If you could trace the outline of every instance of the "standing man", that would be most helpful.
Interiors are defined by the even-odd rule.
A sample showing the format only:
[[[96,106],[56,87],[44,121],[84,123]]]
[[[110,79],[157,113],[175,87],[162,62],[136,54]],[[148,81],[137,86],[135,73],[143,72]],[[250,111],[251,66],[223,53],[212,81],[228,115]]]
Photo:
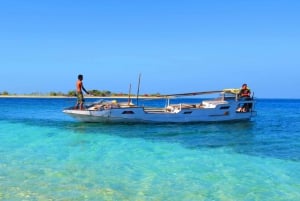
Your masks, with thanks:
[[[76,88],[77,98],[77,102],[75,108],[76,109],[78,109],[78,105],[81,111],[83,108],[84,99],[83,94],[82,90],[83,91],[87,94],[89,94],[89,92],[84,88],[82,80],[83,80],[83,75],[79,74],[78,77],[78,79],[76,83]]]

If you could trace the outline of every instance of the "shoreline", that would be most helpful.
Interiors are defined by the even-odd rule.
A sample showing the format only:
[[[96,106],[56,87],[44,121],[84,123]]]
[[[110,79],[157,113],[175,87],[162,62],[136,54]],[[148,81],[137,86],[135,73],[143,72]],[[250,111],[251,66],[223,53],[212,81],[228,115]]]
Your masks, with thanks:
[[[41,99],[46,98],[57,99],[61,99],[65,98],[70,99],[75,99],[78,97],[74,96],[59,96],[41,95],[0,95],[0,99],[3,98],[37,98]],[[128,99],[128,96],[91,96],[87,95],[83,97],[86,99],[90,99],[94,98],[103,99]],[[144,99],[164,99],[167,97],[159,96],[139,96],[139,98]],[[265,98],[261,97],[255,99],[264,99],[268,100],[269,99],[288,100],[300,100],[300,98]],[[135,99],[138,97],[136,96],[131,96],[130,99]],[[206,98],[208,97],[204,97],[202,98]],[[171,97],[174,98],[176,97]],[[195,98],[197,97],[192,97]]]
[[[78,97],[74,96],[58,96],[40,95],[0,95],[0,98],[42,98],[51,98],[55,99],[66,98],[75,99]],[[88,95],[83,97],[86,99],[96,98],[103,99],[127,99],[130,97],[120,96],[90,96]],[[139,96],[139,98],[148,99],[162,99],[165,97],[149,96]],[[129,98],[132,99],[136,99],[137,97],[138,96],[133,96]]]

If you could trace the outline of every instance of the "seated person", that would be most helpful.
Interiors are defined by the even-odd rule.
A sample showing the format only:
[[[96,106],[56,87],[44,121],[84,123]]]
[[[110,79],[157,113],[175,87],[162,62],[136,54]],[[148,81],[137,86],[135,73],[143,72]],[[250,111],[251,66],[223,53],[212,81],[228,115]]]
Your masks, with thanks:
[[[243,84],[241,89],[238,95],[239,95],[240,98],[246,98],[244,99],[250,98],[251,91],[250,90],[247,86],[247,84]]]
[[[244,100],[251,100],[250,96],[251,92],[247,85],[248,84],[243,84],[241,89],[238,95],[240,96],[238,97]],[[239,108],[240,112],[247,112],[251,109],[252,105],[251,103],[246,103],[241,107],[243,108]]]

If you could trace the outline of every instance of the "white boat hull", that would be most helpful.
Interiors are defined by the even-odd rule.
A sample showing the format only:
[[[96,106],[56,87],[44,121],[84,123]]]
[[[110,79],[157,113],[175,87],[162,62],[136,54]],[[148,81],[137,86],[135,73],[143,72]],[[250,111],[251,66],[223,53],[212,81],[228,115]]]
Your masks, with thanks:
[[[238,112],[237,109],[242,102],[235,101],[227,102],[228,101],[208,102],[205,107],[183,108],[176,109],[171,111],[166,108],[155,108],[133,107],[122,107],[103,109],[99,110],[89,109],[83,110],[65,109],[63,112],[78,120],[82,122],[105,122],[128,123],[132,122],[135,123],[176,123],[199,122],[211,122],[234,121],[240,121],[249,120],[256,115],[256,112],[252,110],[252,109],[246,112]],[[254,103],[251,101],[252,105]]]

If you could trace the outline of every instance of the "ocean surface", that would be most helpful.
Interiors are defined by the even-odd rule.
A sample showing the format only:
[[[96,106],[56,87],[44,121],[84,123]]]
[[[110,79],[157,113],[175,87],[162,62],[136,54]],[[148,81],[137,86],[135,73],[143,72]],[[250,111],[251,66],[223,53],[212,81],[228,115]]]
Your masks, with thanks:
[[[79,123],[62,113],[63,108],[75,105],[76,99],[18,98],[0,98],[0,200],[17,201],[21,200],[30,201],[34,200],[77,201],[89,200],[128,201],[207,201],[214,200],[218,201],[255,200],[266,201],[270,200],[295,201],[300,200],[300,100],[280,99],[258,99],[256,107],[258,115],[248,122],[176,124],[111,124]],[[153,100],[152,105],[162,104],[161,100]],[[140,104],[148,104],[149,100],[140,100]],[[184,99],[185,103],[195,99]]]

